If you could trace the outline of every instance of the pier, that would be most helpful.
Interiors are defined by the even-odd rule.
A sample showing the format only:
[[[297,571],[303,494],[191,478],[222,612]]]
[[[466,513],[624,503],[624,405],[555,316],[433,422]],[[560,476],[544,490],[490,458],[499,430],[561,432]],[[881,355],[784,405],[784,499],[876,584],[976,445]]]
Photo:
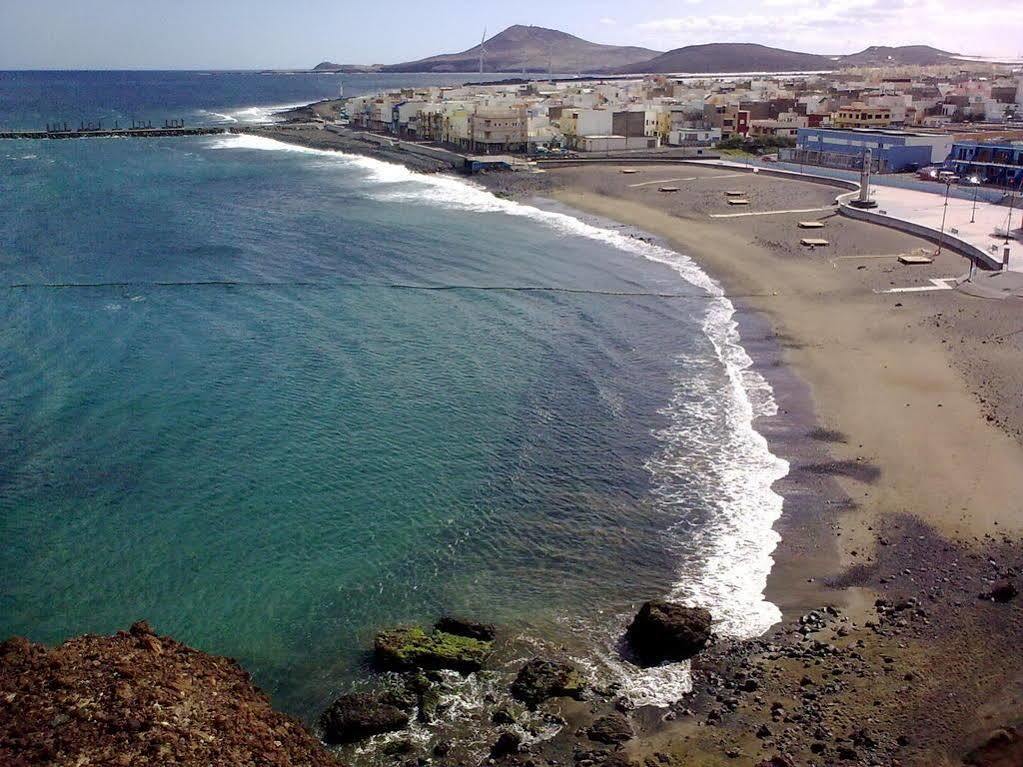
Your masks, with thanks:
[[[81,123],[77,129],[66,124],[48,124],[44,130],[0,130],[0,139],[64,139],[114,137],[147,138],[186,136],[213,135],[226,133],[226,129],[219,127],[186,127],[183,120],[169,120],[164,122],[163,126],[153,127],[151,122],[144,123],[133,121],[131,128],[121,128],[116,121],[113,128],[104,128],[102,123]]]

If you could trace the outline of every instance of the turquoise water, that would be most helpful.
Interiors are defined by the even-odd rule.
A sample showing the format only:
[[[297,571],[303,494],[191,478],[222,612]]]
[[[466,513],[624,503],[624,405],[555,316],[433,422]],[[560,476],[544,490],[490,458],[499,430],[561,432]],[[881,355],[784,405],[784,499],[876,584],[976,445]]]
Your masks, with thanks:
[[[0,632],[52,643],[81,632],[112,632],[142,617],[191,645],[238,658],[281,707],[309,718],[340,688],[363,675],[372,632],[385,625],[459,611],[504,624],[527,636],[571,642],[599,669],[633,683],[640,697],[673,680],[625,667],[609,652],[624,616],[639,600],[666,594],[713,604],[726,633],[755,633],[777,616],[760,595],[775,539],[769,528],[781,505],[768,486],[784,470],[749,424],[774,403],[737,342],[731,307],[714,284],[685,257],[562,213],[501,201],[458,180],[422,177],[372,160],[305,151],[250,136],[182,139],[5,142],[1,145],[0,302]]]

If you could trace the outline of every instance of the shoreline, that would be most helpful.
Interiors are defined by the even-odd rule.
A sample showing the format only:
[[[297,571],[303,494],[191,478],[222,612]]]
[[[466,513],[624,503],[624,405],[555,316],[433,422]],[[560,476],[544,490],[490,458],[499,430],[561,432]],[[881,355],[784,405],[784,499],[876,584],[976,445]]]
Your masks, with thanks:
[[[775,528],[782,535],[766,592],[787,618],[764,636],[761,660],[776,657],[808,609],[833,604],[847,625],[833,627],[831,638],[854,635],[871,625],[870,640],[891,639],[881,631],[885,601],[951,603],[964,615],[938,632],[930,613],[911,646],[887,649],[893,662],[878,664],[889,702],[865,701],[863,691],[838,691],[843,707],[870,722],[884,708],[899,725],[888,724],[891,748],[908,764],[938,764],[982,740],[985,726],[1020,723],[1023,710],[1005,697],[982,719],[958,706],[938,719],[945,731],[925,734],[899,714],[900,707],[933,724],[936,716],[922,716],[923,701],[891,684],[891,670],[914,667],[951,638],[986,636],[993,620],[1007,634],[1019,637],[1018,616],[993,615],[976,597],[987,583],[1015,572],[1004,563],[1018,557],[1021,488],[1010,467],[1023,459],[1020,444],[1010,436],[1020,425],[1009,418],[994,426],[978,391],[963,377],[949,339],[931,335],[958,300],[975,301],[959,293],[885,296],[872,292],[871,283],[896,282],[874,266],[873,254],[907,252],[918,246],[913,238],[864,223],[829,219],[827,229],[857,230],[828,254],[860,263],[853,278],[775,240],[784,230],[779,217],[749,218],[741,232],[727,218],[708,223],[690,209],[715,205],[712,196],[695,191],[679,200],[632,190],[607,168],[558,170],[553,199],[568,206],[650,232],[692,258],[727,289],[743,321],[743,343],[775,390],[780,416],[758,421],[755,427],[768,438],[772,451],[791,462],[791,472],[775,486],[785,498],[785,511]],[[785,718],[734,710],[731,726],[718,698],[704,702],[713,711],[717,740],[690,730],[685,747],[666,733],[652,742],[687,758],[722,752],[721,729],[748,748],[776,742],[770,736],[749,738],[760,726],[769,730]],[[997,698],[999,679],[1021,679],[1023,668],[994,653],[974,652],[968,664],[980,687]],[[964,442],[998,466],[980,466],[974,479],[952,470],[955,460],[929,465],[930,455],[943,447],[955,454]],[[786,753],[812,758],[809,745],[840,759],[840,751],[806,733],[786,743]],[[1004,301],[969,305],[1007,331],[1014,320]],[[708,662],[712,680],[751,651],[747,645]],[[938,269],[966,271],[967,261],[947,254]],[[934,683],[954,689],[957,681],[949,672],[934,674]],[[868,403],[850,403],[858,386],[875,392]],[[955,568],[967,579],[956,588],[945,586]],[[895,566],[918,563],[922,557],[936,573]],[[802,669],[793,670],[787,686],[799,691]],[[664,169],[642,171],[645,178],[669,177]],[[776,181],[767,181],[773,195],[788,194]],[[764,180],[731,179],[723,184],[757,184]],[[790,228],[797,219],[825,215],[784,215]],[[905,753],[894,738],[916,746]],[[917,628],[897,625],[897,637]],[[962,674],[961,657],[949,662]],[[954,426],[933,417],[928,405]],[[756,202],[771,208],[770,194]],[[983,360],[996,370],[999,358]],[[941,301],[935,310],[924,302]]]
[[[994,725],[1023,725],[1023,712],[1001,685],[1007,676],[1023,686],[1023,660],[1005,662],[1011,640],[998,652],[977,650],[934,673],[913,697],[905,681],[919,679],[933,659],[985,640],[995,630],[1003,641],[1023,637],[1021,616],[976,601],[981,589],[1018,572],[1005,564],[1020,558],[1023,482],[1012,470],[1021,452],[1023,409],[1013,409],[1011,391],[997,399],[989,389],[967,386],[959,346],[987,341],[976,325],[982,318],[995,324],[993,339],[1011,337],[1014,313],[989,300],[971,303],[974,324],[960,326],[959,292],[886,297],[875,290],[966,272],[967,261],[948,252],[929,267],[896,271],[894,255],[929,245],[916,238],[866,222],[832,217],[833,186],[746,174],[740,183],[718,168],[686,168],[717,189],[701,192],[699,180],[676,196],[630,193],[614,165],[560,168],[540,174],[482,173],[473,181],[500,197],[526,202],[546,197],[585,221],[587,215],[650,234],[690,258],[726,290],[741,327],[742,344],[774,389],[780,414],[755,423],[775,454],[790,461],[790,472],[776,484],[785,501],[765,595],[782,610],[784,620],[757,640],[724,641],[693,663],[693,693],[667,711],[642,709],[633,712],[639,731],[626,750],[637,762],[728,758],[731,764],[754,765],[774,752],[825,763],[847,757],[855,740],[900,764],[940,765],[984,741]],[[804,210],[817,205],[824,212],[742,219],[706,219],[709,210],[723,210],[720,190],[740,184],[767,188],[748,194],[755,205]],[[806,260],[806,253],[775,238],[801,218],[823,218],[834,241],[826,256]],[[858,662],[857,678],[871,679],[870,689],[833,682],[834,704],[820,711],[816,691],[801,684],[808,659],[840,677]],[[1021,383],[1011,355],[987,354],[974,369],[999,380]],[[965,676],[979,681],[951,710],[935,715],[937,702]],[[970,448],[991,459],[978,479],[956,471]],[[533,753],[564,756],[578,741],[564,732]],[[747,702],[728,693],[756,673],[765,691]],[[781,716],[766,707],[768,687],[803,711]],[[858,721],[881,722],[871,738],[853,738],[852,726]],[[646,166],[641,171],[645,178],[677,176],[678,168]],[[931,610],[954,606],[955,620],[938,620]],[[890,604],[915,605],[910,616],[891,614]],[[979,719],[974,712],[992,696],[999,701]],[[765,728],[785,726],[786,737],[763,736]],[[409,166],[407,162],[354,149],[358,153]],[[881,409],[866,392],[886,396]],[[820,642],[818,632],[828,632],[832,643]],[[842,334],[863,325],[851,340]],[[926,561],[926,569],[904,566]]]
[[[563,700],[551,708],[563,724],[555,738],[533,744],[522,756],[505,755],[507,763],[623,767],[630,761],[644,765],[767,764],[955,764],[996,727],[1022,724],[1023,659],[1017,657],[1023,622],[1018,603],[997,605],[976,595],[1023,569],[1023,479],[1011,470],[1023,464],[1023,446],[1010,435],[1020,425],[1012,410],[1002,423],[991,418],[962,370],[962,351],[940,333],[980,340],[976,327],[956,313],[963,294],[880,295],[876,285],[900,285],[958,267],[958,257],[947,254],[931,268],[907,270],[890,266],[895,254],[916,248],[916,239],[861,222],[828,219],[826,234],[834,240],[825,256],[788,246],[795,217],[707,220],[727,185],[748,185],[754,204],[766,207],[782,196],[816,200],[822,193],[799,181],[750,178],[717,182],[721,168],[693,169],[700,180],[672,197],[626,185],[614,166],[477,178],[485,188],[515,199],[543,195],[582,219],[597,217],[652,236],[692,260],[722,287],[735,309],[742,347],[771,386],[779,413],[752,422],[772,453],[789,461],[789,472],[774,484],[784,501],[765,596],[782,610],[783,620],[755,640],[719,640],[693,661],[693,692],[667,709],[630,710],[634,736],[621,750],[601,750],[583,734],[585,726],[624,708],[613,691],[595,690],[585,703]],[[996,324],[1006,339],[1015,320],[989,302],[973,306],[974,316]],[[1011,376],[1015,348],[974,359],[981,369]],[[985,461],[974,477],[955,471],[971,450]],[[393,159],[352,148],[352,152],[395,163]],[[669,171],[650,166],[642,176]]]

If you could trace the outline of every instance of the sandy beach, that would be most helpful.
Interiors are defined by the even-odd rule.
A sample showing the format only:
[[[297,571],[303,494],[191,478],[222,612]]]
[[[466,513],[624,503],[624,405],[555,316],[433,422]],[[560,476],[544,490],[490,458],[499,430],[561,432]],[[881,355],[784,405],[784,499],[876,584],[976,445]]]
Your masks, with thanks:
[[[713,168],[647,165],[628,175],[615,166],[570,167],[549,171],[542,184],[549,196],[578,210],[649,232],[694,259],[720,281],[739,308],[766,317],[766,329],[747,322],[744,342],[753,348],[777,344],[779,360],[809,387],[802,403],[798,385],[784,384],[785,373],[760,359],[780,398],[779,424],[757,424],[793,468],[780,485],[787,504],[768,595],[782,607],[788,620],[769,635],[759,661],[749,659],[750,647],[705,663],[711,678],[735,664],[734,654],[771,667],[759,697],[730,709],[717,694],[704,701],[715,727],[671,728],[647,740],[636,756],[655,747],[689,764],[734,750],[730,763],[752,765],[778,747],[820,765],[842,757],[832,738],[850,761],[867,764],[955,764],[997,726],[1018,724],[1023,715],[1017,696],[1023,663],[1012,648],[1023,630],[1017,609],[977,599],[996,580],[1018,571],[1023,506],[1020,305],[1018,299],[985,300],[951,290],[909,293],[877,292],[964,274],[969,261],[947,250],[929,266],[901,266],[896,256],[935,247],[914,237],[837,215],[832,203],[840,188]],[[866,667],[855,670],[832,659],[798,657],[789,665],[778,659],[803,614],[828,603],[841,615],[826,631],[841,654],[853,647]],[[823,664],[836,679],[870,679],[831,690],[831,706],[819,709],[820,695],[802,696],[825,681],[806,677]],[[873,733],[860,741],[892,741],[896,747],[885,758],[852,757],[856,722]],[[794,210],[809,212],[723,217],[739,212],[726,202],[726,191],[742,191],[751,203],[742,213]],[[818,708],[814,717],[776,716],[770,706],[781,701],[784,709]],[[885,605],[908,603],[902,616],[886,629]],[[809,249],[798,244],[806,236],[827,238],[828,246]],[[798,229],[803,220],[823,220],[823,230]],[[778,732],[794,735],[779,744]]]
[[[972,764],[1023,764],[1023,736],[1015,734],[1023,721],[1023,661],[1018,652],[1023,626],[1017,598],[1004,605],[982,596],[1023,570],[1023,382],[1020,301],[982,299],[954,289],[899,292],[968,273],[969,261],[948,249],[926,265],[900,265],[898,255],[935,252],[932,242],[839,215],[834,200],[849,188],[712,166],[590,164],[529,173],[492,173],[474,178],[495,193],[542,206],[562,206],[638,237],[651,237],[692,258],[722,285],[736,306],[744,345],[775,390],[780,412],[755,424],[792,469],[775,487],[786,500],[766,595],[783,609],[784,621],[754,642],[721,642],[694,661],[694,694],[673,708],[633,711],[637,737],[626,748],[631,761],[647,765],[736,764],[826,764],[933,765]],[[570,726],[534,753],[550,759],[588,759]],[[374,155],[376,150],[272,130],[272,138]],[[582,712],[563,702],[559,713],[581,726],[604,706]],[[729,206],[726,192],[742,193],[749,205]],[[824,238],[826,247],[801,246],[803,237]],[[823,221],[822,229],[799,229],[799,221]]]

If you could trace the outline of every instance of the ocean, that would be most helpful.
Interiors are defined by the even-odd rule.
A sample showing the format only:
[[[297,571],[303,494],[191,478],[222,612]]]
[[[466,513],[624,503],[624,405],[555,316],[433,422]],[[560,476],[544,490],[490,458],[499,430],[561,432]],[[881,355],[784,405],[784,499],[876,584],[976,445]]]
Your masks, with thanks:
[[[742,347],[732,304],[693,261],[613,223],[585,220],[552,204],[528,205],[500,199],[462,179],[421,175],[373,159],[308,150],[250,136],[0,142],[0,569],[0,633],[51,643],[85,632],[113,632],[140,618],[194,647],[237,658],[279,707],[310,721],[339,692],[365,678],[374,631],[451,612],[498,623],[522,642],[566,647],[598,679],[618,682],[636,703],[672,701],[689,684],[684,664],[642,671],[620,660],[615,645],[629,616],[645,598],[670,597],[710,606],[722,635],[755,636],[780,617],[763,595],[782,500],[770,486],[788,470],[755,429],[755,418],[776,412],[771,390]],[[48,121],[170,119],[217,124],[265,118],[275,107],[334,96],[342,80],[334,76],[207,73],[0,73],[0,127],[34,128]],[[346,94],[397,84],[460,81],[465,76],[343,77]]]

